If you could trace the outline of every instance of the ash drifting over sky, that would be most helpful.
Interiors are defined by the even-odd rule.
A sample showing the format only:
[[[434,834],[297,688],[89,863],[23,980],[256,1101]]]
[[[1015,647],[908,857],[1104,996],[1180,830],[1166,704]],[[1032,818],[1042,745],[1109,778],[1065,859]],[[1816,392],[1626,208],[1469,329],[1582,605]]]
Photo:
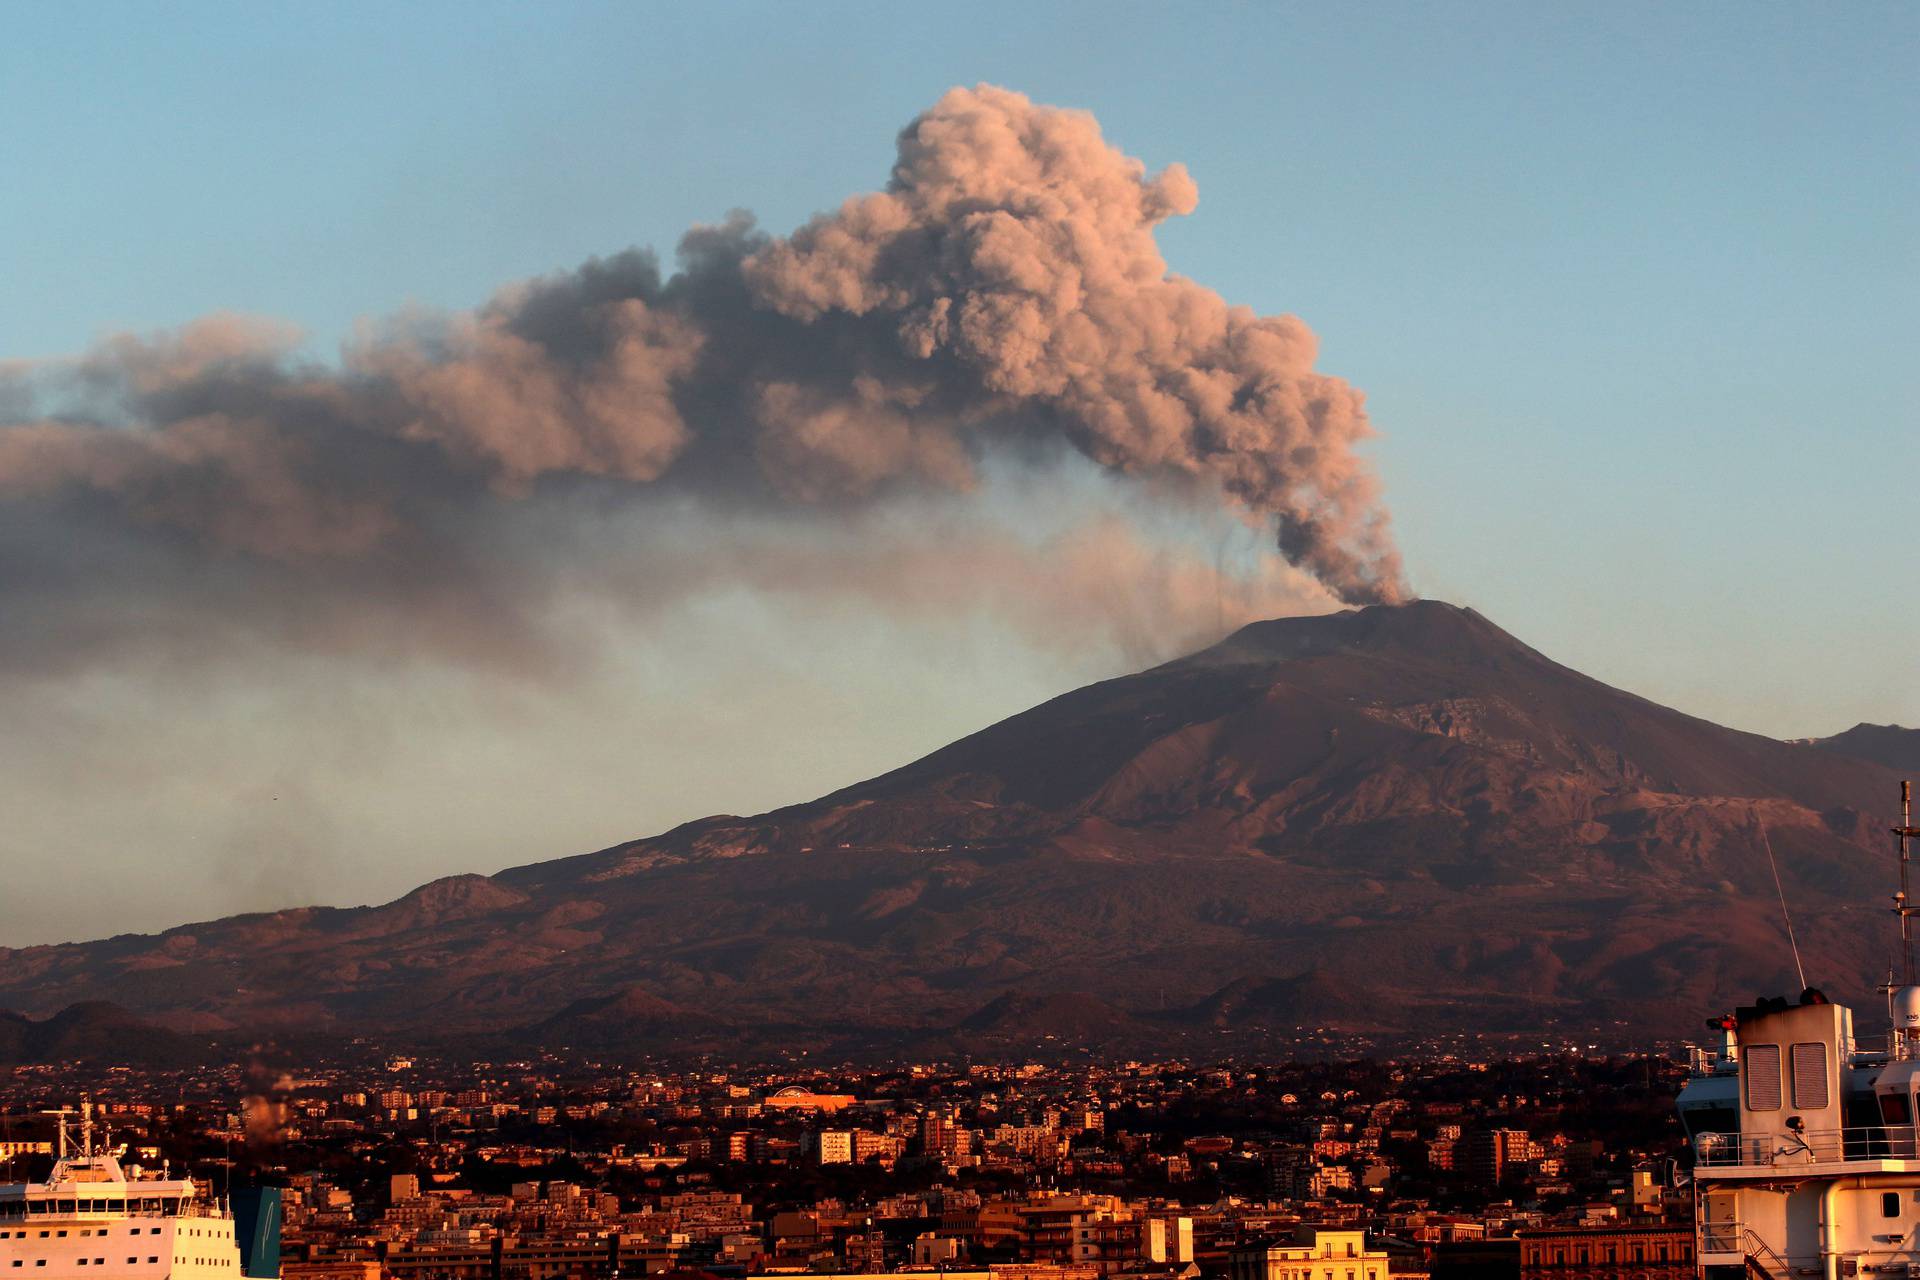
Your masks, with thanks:
[[[1373,475],[1353,447],[1370,433],[1357,391],[1312,369],[1316,341],[1296,318],[1259,316],[1167,271],[1152,235],[1161,220],[1194,209],[1196,187],[1177,164],[1156,176],[1104,141],[1092,117],[987,86],[953,90],[902,132],[890,182],[780,239],[757,231],[745,213],[686,234],[670,278],[647,252],[629,251],[565,274],[510,287],[472,314],[407,314],[363,329],[334,368],[296,361],[297,333],[259,321],[217,316],[160,338],[114,338],[77,360],[8,369],[13,420],[0,430],[0,499],[16,537],[23,521],[85,522],[92,555],[112,529],[136,534],[140,555],[197,556],[227,574],[245,562],[274,564],[343,591],[400,592],[425,609],[453,581],[483,592],[500,555],[487,524],[506,507],[559,493],[593,491],[597,500],[789,514],[797,520],[975,487],[988,454],[1044,459],[1068,447],[1109,471],[1186,495],[1210,495],[1275,533],[1282,554],[1347,603],[1400,599],[1406,592]],[[26,539],[10,576],[60,573]]]
[[[802,799],[931,747],[1068,684],[1170,657],[1251,619],[1403,597],[1405,589],[1373,475],[1354,447],[1370,434],[1359,392],[1314,370],[1315,338],[1296,318],[1260,316],[1166,270],[1153,230],[1195,206],[1195,185],[1177,165],[1157,175],[1103,141],[1094,118],[987,86],[952,91],[902,131],[888,183],[779,239],[739,212],[683,237],[672,274],[638,249],[505,289],[472,313],[408,311],[362,326],[334,363],[313,362],[289,325],[220,314],[159,336],[114,336],[74,359],[0,364],[0,718],[19,729],[0,749],[0,804],[27,815],[0,844],[46,877],[0,916],[0,940],[81,935],[106,910],[150,926],[193,912],[398,893],[420,880],[630,836],[708,811]],[[60,861],[112,847],[129,872],[118,905],[90,890],[57,915]],[[742,741],[778,746],[740,768]],[[169,873],[148,852],[187,851]]]

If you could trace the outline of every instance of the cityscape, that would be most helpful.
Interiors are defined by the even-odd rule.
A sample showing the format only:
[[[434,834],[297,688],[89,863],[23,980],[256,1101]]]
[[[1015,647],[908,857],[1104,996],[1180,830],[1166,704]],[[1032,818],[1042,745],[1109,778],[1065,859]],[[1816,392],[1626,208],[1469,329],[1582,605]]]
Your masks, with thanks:
[[[1692,1198],[1673,1179],[1683,1141],[1673,1102],[1687,1065],[1667,1058],[1589,1056],[1258,1064],[1121,1063],[1068,1068],[1035,1062],[904,1064],[890,1069],[697,1066],[658,1072],[555,1057],[480,1064],[389,1057],[366,1045],[353,1063],[280,1072],[261,1066],[183,1071],[17,1069],[0,1101],[8,1168],[43,1167],[53,1156],[52,1111],[74,1088],[90,1088],[97,1119],[130,1162],[188,1172],[218,1189],[275,1186],[284,1216],[278,1267],[287,1280],[465,1280],[694,1274],[729,1276],[913,1271],[1037,1280],[1155,1277],[1360,1277],[1693,1274]]]
[[[1920,3],[1746,5],[846,0],[170,0],[0,4],[0,1280],[1913,1280],[1920,1275],[1920,849],[1915,477],[1920,475]]]

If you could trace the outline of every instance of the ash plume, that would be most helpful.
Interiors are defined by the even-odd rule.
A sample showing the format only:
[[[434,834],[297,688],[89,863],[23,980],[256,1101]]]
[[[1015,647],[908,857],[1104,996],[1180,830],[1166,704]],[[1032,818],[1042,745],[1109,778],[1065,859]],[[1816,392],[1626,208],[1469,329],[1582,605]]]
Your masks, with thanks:
[[[554,570],[549,556],[526,553],[562,515],[642,508],[646,539],[671,541],[679,514],[831,526],[856,513],[974,491],[995,460],[1044,464],[1072,454],[1177,502],[1222,504],[1273,535],[1278,552],[1342,602],[1396,601],[1407,592],[1374,475],[1354,447],[1371,433],[1358,391],[1313,369],[1317,343],[1297,318],[1258,315],[1168,271],[1152,236],[1159,222],[1195,208],[1196,186],[1178,164],[1156,175],[1103,140],[1094,118],[986,85],[951,91],[903,131],[889,182],[781,238],[762,233],[743,212],[684,236],[673,275],[638,250],[505,289],[472,313],[409,312],[361,328],[334,365],[300,359],[298,334],[271,322],[217,315],[163,336],[113,338],[79,358],[0,366],[0,593],[86,615],[76,584],[187,582],[236,614],[265,613],[235,626],[361,641],[358,622],[321,619],[316,594],[409,618],[449,646],[511,649]],[[252,602],[265,579],[283,583],[277,607]]]

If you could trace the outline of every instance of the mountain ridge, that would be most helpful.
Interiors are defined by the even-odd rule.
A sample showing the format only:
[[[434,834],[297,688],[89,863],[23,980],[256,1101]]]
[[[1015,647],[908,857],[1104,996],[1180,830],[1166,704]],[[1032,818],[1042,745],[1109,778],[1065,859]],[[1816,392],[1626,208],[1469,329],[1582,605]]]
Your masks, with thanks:
[[[759,816],[716,815],[598,851],[433,882],[379,907],[290,909],[93,942],[0,951],[0,1002],[39,1010],[110,995],[142,1014],[193,1031],[288,1023],[406,1032],[522,1027],[617,1044],[626,1008],[634,1046],[672,1044],[682,1009],[754,1037],[887,1044],[954,1029],[1004,995],[993,1034],[1026,1012],[1091,1035],[1107,1018],[1134,1040],[1168,1006],[1223,1034],[1271,1035],[1288,1016],[1381,1031],[1458,1028],[1488,1017],[1523,1025],[1677,1027],[1788,978],[1765,847],[1776,850],[1814,968],[1843,990],[1877,976],[1886,823],[1897,775],[1875,760],[1730,730],[1606,685],[1549,659],[1470,609],[1423,602],[1253,623],[1193,655],[1065,693],[883,774]]]
[[[1870,761],[1903,771],[1920,771],[1920,728],[1908,728],[1894,724],[1882,725],[1860,723],[1841,733],[1828,738],[1811,740],[1810,745],[1823,750]]]
[[[152,1025],[115,1003],[95,1000],[76,1003],[38,1020],[0,1008],[0,1067],[82,1062],[107,1064],[128,1063],[172,1067],[201,1064],[212,1057],[207,1041]]]

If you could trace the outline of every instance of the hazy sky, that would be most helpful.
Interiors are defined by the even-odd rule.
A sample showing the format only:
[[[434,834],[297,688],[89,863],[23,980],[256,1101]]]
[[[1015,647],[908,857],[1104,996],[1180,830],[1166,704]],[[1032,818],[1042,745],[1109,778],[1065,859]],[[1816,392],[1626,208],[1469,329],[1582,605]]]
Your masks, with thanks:
[[[1416,592],[1476,607],[1538,648],[1600,678],[1725,723],[1781,737],[1832,733],[1859,721],[1920,723],[1915,483],[1920,476],[1920,9],[1910,5],[963,6],[492,5],[17,6],[0,49],[0,362],[72,357],[114,333],[167,331],[220,311],[298,325],[310,356],[332,362],[364,319],[480,305],[500,287],[637,245],[670,253],[684,231],[746,207],[776,236],[888,179],[896,132],[953,86],[990,82],[1095,115],[1108,141],[1155,169],[1184,163],[1200,199],[1157,233],[1171,269],[1263,314],[1296,314],[1320,337],[1319,369],[1360,387],[1380,437],[1368,443]],[[0,944],[89,937],[286,904],[385,900],[430,877],[580,852],[715,811],[752,812],[867,776],[1064,689],[1169,655],[1253,611],[1328,606],[1236,522],[1055,461],[1037,469],[988,467],[979,491],[798,538],[730,517],[567,524],[576,559],[536,607],[577,642],[516,665],[453,659],[383,613],[321,647],[211,613],[119,561],[83,607],[122,639],[98,652],[0,665]],[[678,537],[717,547],[728,572],[665,592],[627,562]],[[48,558],[18,530],[0,541],[0,585],[100,571],[84,554]],[[1195,596],[1181,563],[1193,555],[1229,566],[1236,597]],[[881,577],[816,579],[811,565],[872,554],[888,548]],[[0,631],[33,638],[37,595],[0,596]]]

